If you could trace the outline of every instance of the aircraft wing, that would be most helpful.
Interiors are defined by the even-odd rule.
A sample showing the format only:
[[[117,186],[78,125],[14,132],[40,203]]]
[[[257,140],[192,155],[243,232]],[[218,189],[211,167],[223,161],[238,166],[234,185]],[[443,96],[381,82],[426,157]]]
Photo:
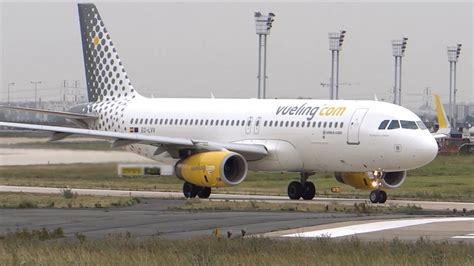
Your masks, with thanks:
[[[52,132],[53,134],[50,140],[55,141],[73,135],[80,135],[113,141],[112,146],[118,147],[133,144],[146,144],[158,147],[155,154],[159,154],[167,150],[173,158],[178,157],[179,150],[202,150],[204,151],[225,149],[239,153],[248,160],[257,160],[262,158],[269,153],[265,146],[260,144],[228,143],[224,143],[202,140],[198,140],[161,136],[151,136],[138,133],[131,133],[104,131],[88,129],[40,125],[4,122],[0,122],[0,126]]]

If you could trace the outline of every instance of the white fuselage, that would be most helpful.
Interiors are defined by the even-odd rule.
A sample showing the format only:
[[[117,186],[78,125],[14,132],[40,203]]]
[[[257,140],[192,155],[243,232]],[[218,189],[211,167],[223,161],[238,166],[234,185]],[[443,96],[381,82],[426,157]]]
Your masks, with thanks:
[[[270,153],[262,159],[249,162],[249,170],[310,172],[317,171],[396,171],[413,169],[429,163],[437,155],[437,144],[427,129],[407,129],[403,128],[378,130],[382,120],[396,120],[421,121],[414,113],[402,107],[388,103],[372,101],[326,100],[270,100],[248,99],[151,99],[139,97],[129,102],[123,113],[120,130],[127,132],[134,131],[141,134],[176,137],[223,142],[248,143],[264,144]],[[134,144],[128,147],[131,151],[158,161],[170,161],[166,154],[154,155],[156,147],[147,145]],[[100,119],[106,119],[110,116],[104,115]]]

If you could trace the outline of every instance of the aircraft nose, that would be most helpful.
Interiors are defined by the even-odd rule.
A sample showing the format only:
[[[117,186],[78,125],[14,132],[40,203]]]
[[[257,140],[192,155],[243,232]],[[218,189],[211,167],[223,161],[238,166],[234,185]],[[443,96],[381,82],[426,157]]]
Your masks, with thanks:
[[[433,136],[429,135],[424,136],[419,140],[420,145],[419,146],[419,154],[420,156],[423,160],[424,164],[427,164],[431,162],[437,156],[438,152],[438,146],[436,141]]]

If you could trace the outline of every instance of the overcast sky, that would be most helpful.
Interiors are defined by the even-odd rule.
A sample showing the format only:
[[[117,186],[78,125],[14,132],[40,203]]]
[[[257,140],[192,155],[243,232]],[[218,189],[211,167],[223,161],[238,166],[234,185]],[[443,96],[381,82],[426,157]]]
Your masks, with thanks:
[[[159,97],[209,97],[211,92],[217,97],[256,98],[257,88],[257,40],[253,15],[255,11],[272,12],[276,14],[274,25],[268,40],[268,97],[295,97],[328,98],[328,90],[319,84],[330,80],[330,52],[328,48],[328,32],[343,29],[347,31],[341,54],[340,82],[352,83],[352,86],[340,86],[341,99],[372,99],[375,93],[380,98],[389,98],[394,82],[394,60],[391,50],[391,39],[409,37],[406,54],[403,60],[402,103],[410,107],[422,104],[422,90],[429,86],[433,92],[438,92],[447,102],[449,83],[449,65],[445,46],[463,43],[457,74],[458,101],[474,101],[472,58],[474,8],[472,3],[331,3],[327,2],[291,3],[264,2],[254,3],[165,3],[161,2],[127,3],[98,2],[97,6],[134,86],[144,95]],[[7,83],[14,82],[12,98],[34,98],[31,81],[43,81],[38,94],[46,99],[56,97],[50,88],[58,85],[61,80],[79,80],[83,85],[85,81],[77,6],[73,2],[53,3],[25,3],[5,2],[0,4],[1,20],[1,48],[0,101],[7,98]]]

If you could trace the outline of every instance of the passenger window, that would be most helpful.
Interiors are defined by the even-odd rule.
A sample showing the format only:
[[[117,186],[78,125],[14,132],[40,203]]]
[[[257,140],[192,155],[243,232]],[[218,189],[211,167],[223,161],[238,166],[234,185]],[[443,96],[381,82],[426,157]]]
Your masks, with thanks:
[[[297,121],[295,125],[297,127],[299,127],[299,121]]]
[[[416,122],[419,128],[423,130],[427,129],[427,128],[422,121],[418,121]]]
[[[328,126],[328,128],[331,128],[332,126],[332,122],[330,122]]]
[[[390,130],[400,128],[399,121],[397,120],[392,120],[389,125],[387,129]]]
[[[286,121],[285,126],[286,127],[288,127],[289,123],[289,121]]]
[[[324,122],[323,127],[324,128],[326,128],[327,124],[327,122]]]
[[[340,124],[340,128],[342,128],[344,124],[344,122],[341,122]]]
[[[284,121],[280,121],[280,127],[283,127],[284,123]]]
[[[267,125],[267,121],[264,121],[264,127],[268,126]]]
[[[316,121],[313,121],[312,125],[313,129],[316,125]]]
[[[193,125],[193,119],[190,119],[190,125]]]
[[[334,127],[335,128],[339,127],[338,126],[338,122],[335,122]]]
[[[231,120],[231,126],[234,126],[234,120]]]
[[[291,127],[295,126],[294,125],[294,121],[291,121]]]
[[[321,128],[322,122],[320,122],[322,121],[318,122],[318,128]]]
[[[260,120],[257,120],[255,126],[258,127],[260,123]]]
[[[391,120],[383,120],[380,124],[378,128],[379,130],[383,130],[386,129],[387,126],[390,121]]]
[[[160,119],[156,118],[155,121],[154,125],[155,123],[155,125],[158,124],[158,120]]]
[[[134,120],[133,117],[130,121],[130,124],[133,124]]]
[[[418,129],[418,127],[416,123],[417,122],[412,121],[400,120],[401,126],[402,128],[407,129],[416,129],[414,130]]]
[[[236,120],[236,126],[240,126],[239,125],[240,120]]]
[[[272,127],[273,121],[269,121],[269,127]]]

